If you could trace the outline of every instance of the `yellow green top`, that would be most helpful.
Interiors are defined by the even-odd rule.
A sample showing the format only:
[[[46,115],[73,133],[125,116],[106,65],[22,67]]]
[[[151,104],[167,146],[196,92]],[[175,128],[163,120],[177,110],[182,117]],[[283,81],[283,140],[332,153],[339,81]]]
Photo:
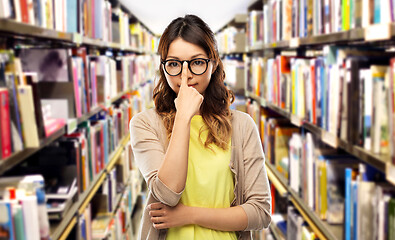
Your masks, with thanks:
[[[191,120],[189,150],[187,179],[185,189],[181,197],[180,202],[185,205],[190,206],[210,208],[226,208],[230,206],[234,198],[234,184],[233,175],[229,166],[231,155],[230,147],[227,152],[213,144],[210,145],[211,149],[204,147],[204,143],[207,138],[208,131],[206,130],[201,133],[201,142],[199,139],[200,130],[205,126],[204,121],[200,115],[195,115]],[[187,225],[182,227],[170,228],[167,235],[167,240],[190,239],[218,239],[222,240],[229,239],[237,239],[235,232],[226,232],[214,230],[194,225]]]

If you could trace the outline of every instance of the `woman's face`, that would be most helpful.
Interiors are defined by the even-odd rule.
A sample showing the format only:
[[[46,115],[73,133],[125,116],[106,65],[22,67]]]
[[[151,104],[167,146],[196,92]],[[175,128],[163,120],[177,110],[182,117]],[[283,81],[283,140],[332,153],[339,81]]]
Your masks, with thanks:
[[[192,60],[198,58],[208,59],[206,52],[199,46],[186,41],[181,38],[177,38],[170,44],[167,57],[165,60],[177,60],[181,61],[188,60]],[[193,87],[201,94],[203,95],[210,81],[213,68],[212,60],[208,64],[207,69],[205,73],[201,75],[196,75],[191,72],[189,68],[187,70],[187,76],[188,86]],[[174,92],[178,94],[181,82],[181,73],[176,76],[170,76],[163,68],[166,78],[167,82]],[[164,68],[164,65],[161,66]]]

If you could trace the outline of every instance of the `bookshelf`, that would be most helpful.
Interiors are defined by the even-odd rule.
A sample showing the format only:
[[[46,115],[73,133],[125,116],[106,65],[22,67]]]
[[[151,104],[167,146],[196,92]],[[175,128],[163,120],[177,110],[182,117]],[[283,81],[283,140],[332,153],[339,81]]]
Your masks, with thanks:
[[[313,229],[320,239],[329,239],[331,240],[342,239],[343,230],[341,226],[331,226],[323,221],[319,219],[319,218],[313,211],[309,209],[300,197],[290,188],[288,184],[288,180],[283,177],[283,175],[278,172],[273,165],[266,161],[265,164],[266,168],[273,174],[268,174],[269,180],[272,182],[279,182],[282,186],[278,188],[279,185],[275,185],[277,189],[281,189],[281,187],[285,188],[289,195],[290,200],[302,215],[303,217]]]
[[[0,33],[5,36],[14,37],[35,39],[48,40],[52,40],[59,44],[64,44],[70,47],[77,47],[82,45],[94,47],[99,48],[105,48],[110,49],[130,52],[134,52],[140,54],[153,54],[153,52],[149,52],[145,51],[118,43],[112,42],[108,42],[83,36],[79,33],[70,33],[58,31],[29,24],[21,22],[18,22],[12,19],[4,19],[0,18]]]
[[[33,163],[40,154],[51,148],[60,148],[59,142],[66,142],[73,138],[75,151],[81,151],[70,157],[75,157],[75,169],[78,188],[77,192],[60,213],[56,212],[51,219],[59,219],[50,222],[50,239],[70,239],[75,234],[82,234],[83,229],[88,226],[87,218],[91,224],[97,211],[91,208],[98,198],[104,197],[108,209],[101,209],[101,213],[108,214],[113,221],[109,226],[111,233],[119,236],[119,229],[126,230],[121,237],[130,237],[132,226],[140,223],[132,223],[132,212],[143,206],[136,207],[143,183],[141,176],[131,176],[140,174],[132,163],[131,154],[133,154],[129,148],[128,118],[150,105],[150,93],[152,89],[154,72],[153,68],[157,64],[154,51],[157,46],[157,37],[127,9],[115,1],[116,6],[111,6],[108,0],[96,0],[103,8],[89,9],[89,5],[84,5],[85,10],[98,13],[102,10],[111,16],[96,14],[98,22],[78,22],[75,32],[65,28],[69,17],[82,21],[81,13],[63,18],[63,30],[54,24],[60,19],[49,19],[49,15],[37,17],[48,18],[44,21],[29,22],[7,18],[0,18],[0,34],[1,62],[7,69],[2,68],[0,74],[15,74],[15,76],[23,76],[26,70],[14,65],[14,57],[18,60],[20,65],[27,63],[21,61],[19,51],[32,48],[59,49],[66,52],[67,72],[66,81],[74,86],[66,102],[75,115],[66,119],[66,124],[44,137],[40,136],[38,147],[30,147],[22,146],[22,150],[13,150],[10,156],[0,159],[0,177],[8,177]],[[44,27],[46,21],[53,21],[54,26]],[[58,4],[50,14],[56,14],[55,10],[60,8]],[[117,184],[124,184],[123,189],[117,189]],[[12,58],[4,58],[6,54],[12,54]],[[78,61],[84,61],[81,69]],[[44,169],[40,172],[44,177]],[[89,14],[86,18],[95,16]],[[103,146],[107,140],[108,146]],[[16,82],[14,88],[20,84]],[[108,21],[102,21],[105,17]],[[115,26],[114,31],[110,29]]]
[[[277,140],[269,140],[275,133],[266,132],[278,129],[267,125],[277,125],[276,117],[280,120],[278,133],[281,137],[280,127],[296,129],[303,139],[301,144],[306,148],[306,134],[310,134],[317,144],[314,149],[329,150],[347,158],[357,159],[360,169],[356,170],[360,174],[353,186],[355,190],[360,184],[373,184],[376,190],[385,184],[391,194],[395,191],[395,177],[394,152],[385,147],[393,148],[394,131],[393,111],[386,108],[393,108],[393,58],[395,35],[395,10],[392,6],[378,5],[367,7],[367,2],[351,1],[336,2],[330,1],[256,0],[251,2],[248,11],[247,30],[251,25],[255,32],[246,34],[254,40],[248,42],[245,64],[247,79],[239,80],[246,83],[244,91],[238,89],[247,100],[247,112],[253,117],[261,131],[263,143],[271,145],[267,148],[276,148]],[[309,185],[294,185],[300,180],[291,183],[282,174],[292,172],[289,165],[291,160],[269,161],[274,150],[268,150],[266,165],[270,182],[281,196],[288,196],[289,201],[288,206],[292,204],[320,239],[353,239],[347,233],[354,220],[346,217],[347,213],[338,217],[344,217],[342,225],[328,224],[326,218],[327,212],[311,202]],[[386,84],[384,92],[365,91],[374,88],[367,87],[366,82],[370,75],[360,75],[361,70],[374,71],[379,64],[382,69],[381,75]],[[391,234],[377,224],[370,228],[359,225],[353,229],[363,235],[368,231],[375,231],[379,234]],[[343,191],[344,209],[350,200],[353,205],[350,211],[362,211],[355,209],[359,204]],[[378,217],[387,219],[389,211],[380,209],[381,213],[360,213],[369,218]],[[365,168],[369,168],[381,177],[360,180]],[[371,93],[375,102],[371,103],[372,113],[365,109],[367,99],[364,94]],[[265,62],[261,66],[248,64],[249,57]],[[366,65],[350,65],[362,60],[358,57],[373,60]],[[361,4],[353,7],[354,15],[340,4]],[[373,112],[383,108],[387,111],[373,119]],[[368,117],[379,122],[375,128],[368,128],[370,123]],[[281,238],[274,225],[271,230],[275,239]],[[366,140],[366,136],[375,138],[376,146]],[[391,130],[385,130],[391,136],[386,138],[382,134],[386,126]],[[334,82],[341,82],[339,89],[333,90]],[[375,61],[375,54],[382,58],[382,62]],[[301,164],[307,164],[305,157],[300,157]],[[298,145],[292,145],[294,151],[299,151]],[[358,120],[358,130],[347,130],[355,127]],[[341,96],[333,104],[334,98],[337,94]],[[376,102],[380,99],[386,96],[386,101]],[[317,68],[324,71],[316,75]],[[323,94],[319,88],[324,89],[328,95]],[[383,203],[385,198],[379,198],[378,202]],[[367,11],[358,16],[357,11]],[[288,145],[290,159],[292,149]],[[367,48],[371,53],[363,53]],[[324,80],[318,83],[317,77]],[[312,171],[317,175],[318,168]],[[338,113],[347,113],[347,117]],[[362,120],[363,134],[360,127]],[[359,195],[365,190],[358,190]],[[252,72],[258,74],[247,76]],[[381,9],[381,17],[377,11]],[[322,102],[318,105],[318,97]],[[333,110],[332,106],[340,107]],[[295,190],[299,186],[299,193]],[[301,176],[302,181],[307,180]]]
[[[267,108],[279,114],[290,121],[294,126],[304,128],[312,133],[321,141],[333,147],[342,149],[352,155],[367,163],[368,164],[373,166],[379,170],[384,173],[388,172],[388,164],[387,164],[390,160],[388,155],[383,155],[375,154],[362,148],[362,147],[351,144],[339,138],[332,135],[325,130],[309,122],[303,120],[297,117],[273,104],[265,102],[265,99],[261,98],[250,92],[246,92],[245,96],[254,100],[261,104],[262,107]]]
[[[287,40],[264,44],[260,50],[285,49],[293,49],[301,47],[306,47],[319,46],[325,44],[339,44],[343,43],[352,44],[359,44],[363,41],[375,41],[372,34],[378,35],[376,37],[376,41],[380,41],[390,40],[395,37],[395,23],[390,23],[384,25],[374,26],[374,25],[370,27],[353,29],[345,31],[332,33],[300,38],[292,38],[291,40]],[[381,33],[377,33],[377,31],[374,31],[374,27],[382,27],[384,26],[387,32]],[[384,37],[383,35],[387,36],[389,37]]]
[[[56,225],[51,226],[51,239],[66,239],[73,228],[77,222],[77,215],[82,214],[85,209],[105,179],[106,175],[113,167],[121,153],[124,147],[128,144],[129,140],[129,136],[126,136],[121,142],[117,149],[112,154],[110,158],[111,159],[109,163],[95,178],[89,187],[79,198],[78,202],[74,203],[68,212],[60,223]]]

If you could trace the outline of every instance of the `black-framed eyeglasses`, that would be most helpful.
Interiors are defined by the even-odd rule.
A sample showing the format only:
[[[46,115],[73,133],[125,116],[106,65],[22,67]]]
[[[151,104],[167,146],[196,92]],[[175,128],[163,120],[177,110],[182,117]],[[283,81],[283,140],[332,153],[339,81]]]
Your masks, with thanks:
[[[205,73],[206,72],[208,68],[208,64],[210,61],[210,59],[198,58],[190,60],[182,60],[184,61],[172,59],[166,60],[161,62],[164,66],[164,68],[167,74],[171,76],[175,76],[179,75],[182,71],[182,67],[184,62],[188,62],[188,67],[191,72],[196,75],[201,75]]]

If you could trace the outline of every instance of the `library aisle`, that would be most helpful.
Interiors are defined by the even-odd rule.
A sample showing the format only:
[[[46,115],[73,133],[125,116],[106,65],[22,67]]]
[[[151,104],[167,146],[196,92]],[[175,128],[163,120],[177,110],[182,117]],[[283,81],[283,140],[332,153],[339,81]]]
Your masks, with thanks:
[[[265,162],[272,198],[272,221],[268,229],[253,232],[252,240],[359,239],[395,239],[395,0],[245,0],[247,8],[229,17],[229,21],[215,32],[219,51],[226,73],[225,85],[236,94],[231,108],[248,113],[257,125],[265,155]],[[0,239],[137,239],[148,190],[145,181],[136,165],[130,144],[129,121],[139,112],[154,107],[153,94],[160,60],[157,51],[160,36],[138,18],[125,0],[0,0]]]

